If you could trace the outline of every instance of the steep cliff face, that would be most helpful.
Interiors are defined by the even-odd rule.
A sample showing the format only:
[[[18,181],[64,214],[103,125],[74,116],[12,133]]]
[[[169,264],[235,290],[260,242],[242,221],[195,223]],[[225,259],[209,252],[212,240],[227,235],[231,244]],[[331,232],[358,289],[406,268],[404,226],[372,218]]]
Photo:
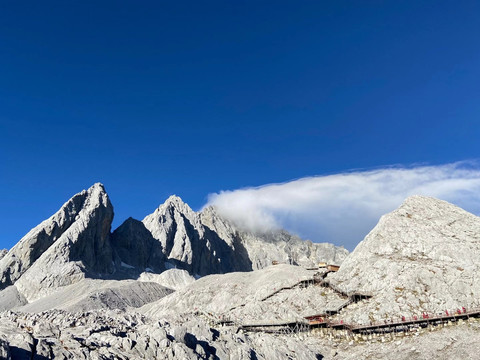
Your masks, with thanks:
[[[196,213],[177,196],[172,196],[142,222],[129,218],[111,234],[111,225],[113,217],[113,207],[102,184],[95,184],[90,188],[75,195],[61,207],[59,211],[33,229],[0,259],[0,289],[14,285],[13,293],[17,291],[29,301],[48,295],[60,288],[77,282],[85,278],[104,279],[137,279],[143,272],[160,273],[170,268],[184,269],[194,276],[259,269],[269,265],[274,261],[310,266],[321,261],[340,263],[348,252],[329,244],[315,244],[303,241],[283,231],[266,234],[256,234],[243,232],[217,214],[214,208],[210,207]]]
[[[195,359],[199,358],[278,359],[288,358],[327,359],[390,358],[392,354],[401,359],[471,358],[477,352],[480,329],[479,318],[459,322],[454,326],[436,326],[436,330],[419,328],[400,334],[388,331],[379,338],[373,337],[343,341],[341,336],[333,343],[331,339],[311,336],[238,331],[239,325],[259,322],[280,323],[342,307],[341,311],[330,319],[353,324],[366,324],[372,321],[400,320],[400,316],[432,314],[462,307],[478,307],[480,287],[477,275],[480,269],[480,218],[443,201],[419,196],[408,198],[400,208],[384,216],[366,238],[343,262],[339,272],[327,275],[327,281],[336,286],[324,287],[314,283],[318,270],[284,264],[268,267],[259,271],[209,275],[197,281],[185,270],[175,269],[164,270],[165,264],[186,268],[193,274],[225,272],[235,269],[261,269],[273,260],[308,265],[320,261],[341,263],[346,254],[346,250],[329,245],[305,242],[283,231],[261,234],[243,232],[217,214],[214,207],[195,213],[177,197],[171,198],[142,222],[129,219],[110,235],[110,223],[114,212],[102,185],[97,184],[88,190],[76,195],[56,214],[33,230],[0,261],[7,287],[0,291],[0,358],[99,358],[130,358]],[[349,302],[338,288],[351,292],[370,293],[371,298],[354,303]],[[215,326],[220,318],[232,321],[234,326]],[[116,280],[135,276],[144,271],[137,280]],[[9,264],[13,265],[9,272],[4,269]]]
[[[239,247],[244,248],[244,255],[248,257],[251,261],[253,270],[261,269],[272,264],[273,260],[282,263],[300,265],[308,267],[317,265],[319,261],[336,264],[341,264],[348,254],[346,249],[327,243],[314,243],[302,239],[283,230],[272,231],[267,233],[254,233],[241,230],[231,223],[220,216],[214,207],[208,207],[198,214],[202,224],[213,231],[230,246],[234,248]]]
[[[170,265],[185,269],[193,274],[202,275],[260,269],[272,264],[274,260],[285,263],[312,266],[321,261],[332,263],[341,263],[348,253],[344,248],[335,246],[331,244],[316,244],[303,240],[284,231],[280,231],[262,234],[256,234],[242,231],[220,216],[213,207],[209,207],[200,212],[195,212],[177,196],[172,196],[153,213],[142,220],[145,226],[162,245],[167,261]]]
[[[167,265],[171,267],[175,266],[186,270],[193,274],[201,276],[212,273],[223,273],[233,271],[247,271],[252,269],[250,261],[242,252],[241,247],[235,248],[202,223],[199,215],[195,212],[177,196],[171,196],[166,202],[143,220],[145,227],[150,231],[154,238],[161,243],[167,260]]]
[[[88,191],[83,191],[74,196],[63,205],[60,210],[27,233],[13,248],[4,255],[0,261],[0,287],[3,288],[12,284],[55,242],[59,239],[62,234],[78,219],[80,213],[83,208],[87,198],[89,196]]]
[[[150,232],[143,223],[135,219],[129,218],[119,227],[112,233],[111,240],[115,253],[115,258],[118,272],[127,272],[129,271],[138,275],[138,272],[148,269],[152,272],[159,273],[165,270],[165,257],[163,253],[162,243],[154,238]]]
[[[95,183],[91,188],[76,195],[58,212],[24,237],[1,261],[10,281],[15,281],[15,285],[28,300],[32,300],[52,292],[57,288],[77,282],[86,276],[93,277],[104,277],[114,272],[113,253],[110,241],[110,230],[113,217],[113,208],[103,186]]]
[[[480,263],[480,218],[444,201],[422,196],[411,196],[398,209],[382,217],[377,225],[366,237],[343,263],[338,273],[328,276],[331,281],[348,291],[370,292],[374,296],[367,304],[368,310],[354,315],[361,321],[366,322],[373,318],[383,318],[387,316],[418,315],[423,311],[430,312],[438,312],[451,311],[463,306],[474,307],[480,294],[480,283],[479,279]]]

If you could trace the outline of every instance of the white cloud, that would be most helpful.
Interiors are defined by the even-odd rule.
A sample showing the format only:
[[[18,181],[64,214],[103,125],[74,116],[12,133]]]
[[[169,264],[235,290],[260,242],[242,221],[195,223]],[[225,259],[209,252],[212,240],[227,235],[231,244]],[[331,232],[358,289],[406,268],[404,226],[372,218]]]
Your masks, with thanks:
[[[221,214],[243,227],[253,230],[262,231],[281,227],[316,242],[330,242],[347,247],[351,251],[374,226],[382,215],[395,209],[410,195],[427,195],[448,201],[476,214],[480,214],[480,168],[476,162],[460,162],[437,166],[394,167],[365,171],[358,171],[325,176],[308,177],[280,184],[271,184],[258,187],[241,189],[210,194],[208,204],[217,206]]]

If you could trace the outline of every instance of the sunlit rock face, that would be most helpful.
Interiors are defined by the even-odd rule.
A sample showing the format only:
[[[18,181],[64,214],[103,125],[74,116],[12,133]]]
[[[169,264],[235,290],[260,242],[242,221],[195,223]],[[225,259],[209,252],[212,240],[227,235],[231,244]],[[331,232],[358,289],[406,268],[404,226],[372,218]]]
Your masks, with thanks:
[[[422,196],[411,196],[398,209],[382,217],[378,224],[346,259],[337,273],[329,276],[330,280],[346,290],[372,293],[374,297],[367,303],[368,309],[351,315],[358,321],[364,322],[401,314],[414,316],[426,312],[444,312],[447,308],[451,311],[458,308],[478,306],[480,291],[479,271],[480,267],[480,218],[444,201]]]
[[[143,223],[155,239],[160,242],[165,253],[167,267],[176,267],[187,270],[192,274],[201,276],[212,273],[224,273],[232,271],[245,271],[252,270],[251,263],[241,243],[234,241],[230,243],[221,238],[217,233],[203,224],[198,213],[195,212],[177,196],[172,196],[153,213],[144,219]]]
[[[220,216],[213,207],[208,207],[200,212],[195,212],[177,196],[172,196],[153,213],[142,220],[145,226],[162,245],[168,265],[188,270],[190,273],[201,276],[214,273],[225,273],[233,271],[248,271],[262,268],[271,265],[273,261],[310,266],[314,266],[320,261],[325,261],[331,263],[341,263],[348,253],[343,247],[337,247],[331,244],[318,244],[303,240],[284,231],[276,231],[262,234],[243,231]]]
[[[212,206],[196,213],[178,197],[172,196],[142,222],[129,218],[114,233],[109,232],[114,211],[102,184],[96,184],[71,198],[57,213],[33,229],[0,259],[0,358],[120,358],[203,359],[215,358],[258,359],[330,359],[387,358],[393,354],[399,359],[469,358],[476,353],[480,336],[480,321],[476,319],[432,331],[418,328],[413,336],[402,335],[401,341],[367,339],[361,344],[298,334],[246,333],[239,329],[240,324],[303,321],[307,315],[324,314],[326,310],[343,308],[329,320],[341,320],[349,324],[359,324],[421,314],[476,307],[480,292],[477,276],[480,251],[480,219],[444,201],[418,196],[408,198],[400,208],[382,217],[378,224],[351,255],[341,247],[304,241],[282,230],[261,234],[244,231],[220,216]],[[341,264],[340,270],[327,276],[328,285],[316,282],[327,269],[311,268],[320,262]],[[351,292],[367,294],[372,298],[352,303],[339,288]]]
[[[113,216],[113,208],[103,186],[99,184],[95,184],[90,188],[81,192],[65,203],[59,211],[33,229],[18,242],[0,261],[1,281],[3,287],[14,283],[21,292],[30,300],[50,292],[55,288],[71,284],[84,278],[86,274],[97,277],[110,274],[114,271],[113,254],[110,242],[110,229]]]
[[[129,218],[111,234],[111,225],[113,217],[113,207],[102,184],[97,183],[90,188],[75,195],[62,206],[56,213],[33,229],[0,259],[0,289],[15,285],[15,289],[9,291],[13,294],[19,293],[18,299],[32,301],[49,294],[61,287],[70,285],[85,278],[104,279],[136,279],[143,273],[159,274],[168,269],[176,268],[185,270],[196,277],[214,273],[225,273],[233,271],[248,271],[265,267],[275,261],[296,264],[314,264],[321,261],[341,262],[347,251],[329,244],[315,244],[303,241],[283,231],[267,234],[254,234],[241,231],[217,214],[214,208],[208,208],[201,212],[195,212],[177,196],[172,196],[142,222]]]

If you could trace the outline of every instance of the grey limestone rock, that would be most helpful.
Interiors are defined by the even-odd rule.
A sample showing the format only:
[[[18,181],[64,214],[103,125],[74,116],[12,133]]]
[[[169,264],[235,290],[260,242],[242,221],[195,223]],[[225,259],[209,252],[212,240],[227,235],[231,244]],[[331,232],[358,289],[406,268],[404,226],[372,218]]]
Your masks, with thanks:
[[[273,261],[284,263],[308,266],[314,266],[323,261],[330,263],[340,264],[349,252],[342,247],[337,247],[332,244],[319,244],[303,240],[285,231],[276,231],[262,234],[243,231],[219,215],[213,207],[208,207],[200,212],[195,212],[177,196],[172,196],[153,213],[145,218],[143,222],[154,238],[161,242],[169,266],[173,266],[188,270],[191,274],[204,275],[215,273],[224,273],[234,271],[248,271],[262,268],[271,265]]]
[[[398,209],[382,217],[376,227],[372,230],[343,263],[338,273],[328,275],[331,281],[347,291],[370,292],[374,297],[357,314],[350,314],[356,322],[367,322],[373,319],[392,317],[420,315],[423,311],[431,313],[442,313],[463,307],[470,308],[479,306],[480,286],[479,278],[480,268],[480,218],[444,201],[422,196],[411,196]]]
[[[30,301],[50,293],[59,287],[65,286],[76,282],[86,277],[105,277],[114,272],[113,253],[110,241],[110,229],[113,216],[113,208],[103,186],[95,183],[91,188],[76,195],[53,216],[28,233],[0,262],[0,267],[3,271],[4,284],[14,282],[20,292]]]
[[[185,270],[179,269],[170,269],[165,271],[160,274],[156,274],[151,272],[143,272],[138,278],[139,281],[146,282],[154,282],[162,285],[166,287],[171,289],[178,290],[188,286],[194,282],[196,279]]]
[[[15,307],[15,311],[30,312],[40,312],[54,309],[75,312],[79,312],[104,309],[120,309],[125,310],[129,308],[138,308],[150,302],[156,301],[172,293],[172,290],[154,282],[143,282],[132,280],[124,280],[120,281],[114,280],[84,279],[76,283],[62,288],[53,293],[21,307]]]
[[[117,267],[121,270],[125,270],[132,267],[142,271],[148,268],[151,272],[159,273],[165,270],[165,264],[164,266],[165,257],[162,250],[162,244],[159,240],[154,239],[150,231],[146,229],[143,223],[130,217],[119,227],[112,233],[112,244],[117,256]]]
[[[0,286],[3,288],[12,284],[55,242],[69,229],[71,225],[80,218],[80,214],[89,196],[89,192],[84,190],[80,193],[75,195],[62,206],[60,210],[27,233],[0,261]]]
[[[0,291],[0,311],[4,311],[7,310],[24,305],[28,302],[27,301],[24,296],[20,293],[15,285],[12,285]]]
[[[203,276],[212,273],[224,273],[232,271],[246,271],[251,270],[251,263],[241,244],[236,248],[233,247],[223,239],[219,237],[217,233],[202,224],[199,215],[195,212],[177,196],[171,196],[166,202],[156,209],[154,213],[146,217],[143,222],[154,238],[161,242],[167,260],[167,266],[176,267],[187,270],[192,274]]]
[[[62,311],[50,311],[37,314],[27,314],[12,312],[0,313],[0,328],[2,335],[0,350],[14,359],[51,359],[200,359],[276,359],[293,358],[297,352],[304,359],[316,359],[317,350],[313,347],[301,346],[295,347],[295,341],[270,335],[263,336],[263,341],[256,337],[252,339],[242,334],[236,334],[233,329],[214,329],[204,319],[193,316],[174,317],[166,321],[152,320],[138,314],[113,311],[74,313]]]

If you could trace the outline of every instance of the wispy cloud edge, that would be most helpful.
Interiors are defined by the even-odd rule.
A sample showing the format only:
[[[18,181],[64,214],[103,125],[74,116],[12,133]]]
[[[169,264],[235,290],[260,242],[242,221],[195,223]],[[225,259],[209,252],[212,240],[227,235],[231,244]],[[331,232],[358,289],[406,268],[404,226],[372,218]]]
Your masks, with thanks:
[[[281,183],[276,183],[209,194],[207,205],[215,205],[221,214],[243,228],[255,231],[265,231],[281,227],[317,242],[327,241],[352,249],[368,232],[375,224],[380,216],[395,209],[410,195],[423,195],[435,197],[451,202],[476,214],[480,213],[480,166],[478,161],[470,160],[440,165],[416,165],[404,166],[398,165],[368,170],[357,170],[322,176],[312,176]]]

